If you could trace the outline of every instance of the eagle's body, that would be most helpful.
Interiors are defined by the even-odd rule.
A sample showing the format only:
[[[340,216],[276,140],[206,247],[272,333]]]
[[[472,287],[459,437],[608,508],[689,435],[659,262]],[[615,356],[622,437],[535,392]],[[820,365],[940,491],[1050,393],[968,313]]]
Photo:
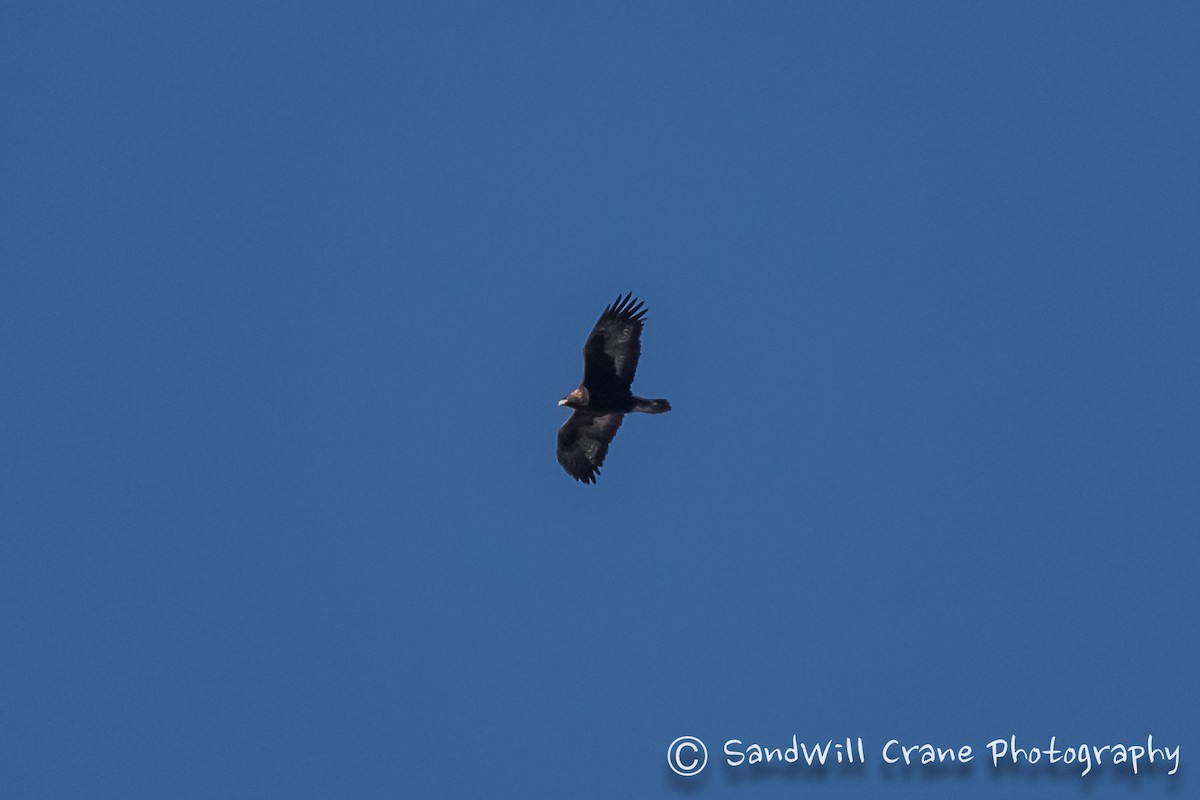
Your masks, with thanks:
[[[572,477],[586,483],[594,483],[609,447],[627,412],[664,413],[672,408],[665,399],[650,400],[634,396],[631,387],[640,354],[640,338],[645,316],[643,305],[630,293],[606,307],[584,345],[585,369],[582,384],[558,404],[573,407],[574,413],[558,432],[557,460]]]

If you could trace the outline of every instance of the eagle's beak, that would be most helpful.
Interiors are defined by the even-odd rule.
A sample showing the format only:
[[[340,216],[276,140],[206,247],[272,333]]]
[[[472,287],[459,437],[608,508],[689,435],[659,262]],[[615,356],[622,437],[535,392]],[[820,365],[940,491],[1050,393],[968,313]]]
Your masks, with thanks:
[[[567,397],[559,400],[557,404],[561,406],[565,405],[567,401]]]

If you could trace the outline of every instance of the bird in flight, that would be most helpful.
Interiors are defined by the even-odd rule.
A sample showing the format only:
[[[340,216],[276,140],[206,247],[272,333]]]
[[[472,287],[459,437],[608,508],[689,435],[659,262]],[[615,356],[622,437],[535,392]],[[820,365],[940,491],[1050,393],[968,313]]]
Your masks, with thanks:
[[[607,306],[587,338],[584,348],[584,373],[581,385],[558,402],[575,410],[558,432],[557,459],[568,474],[583,483],[594,483],[606,456],[610,444],[627,413],[638,412],[657,414],[672,410],[666,399],[645,399],[632,395],[631,387],[640,354],[640,338],[646,313],[641,302],[629,293]]]

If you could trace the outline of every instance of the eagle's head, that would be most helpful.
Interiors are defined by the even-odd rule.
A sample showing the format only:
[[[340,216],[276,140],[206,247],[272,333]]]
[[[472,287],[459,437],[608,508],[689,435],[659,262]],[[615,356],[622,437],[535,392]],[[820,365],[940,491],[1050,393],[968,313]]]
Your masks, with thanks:
[[[573,408],[585,408],[588,404],[588,394],[587,389],[581,386],[565,397],[557,403],[561,406],[567,406]]]

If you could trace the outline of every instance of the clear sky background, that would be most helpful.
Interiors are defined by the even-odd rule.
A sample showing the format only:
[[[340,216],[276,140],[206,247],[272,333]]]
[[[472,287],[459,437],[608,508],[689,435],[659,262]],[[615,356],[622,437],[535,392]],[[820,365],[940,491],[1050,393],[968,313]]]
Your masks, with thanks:
[[[1191,3],[918,3],[342,4],[10,3],[0,15],[0,530],[0,794],[7,798],[930,797],[1182,797],[1200,751],[1197,565],[1200,548],[1200,7]],[[572,482],[554,460],[559,399],[580,381],[583,338],[608,301],[631,290],[650,308],[636,390],[674,403],[672,414],[627,419],[596,487]],[[1181,773],[990,768],[983,745],[1014,734],[1021,745],[1145,743],[1146,735],[1183,748]],[[794,733],[804,742],[863,736],[871,763],[865,770],[726,767],[719,752],[728,738],[785,747]],[[879,763],[887,739],[977,749],[968,770],[906,771]],[[709,743],[709,769],[687,782],[667,769],[667,744],[687,733]]]

